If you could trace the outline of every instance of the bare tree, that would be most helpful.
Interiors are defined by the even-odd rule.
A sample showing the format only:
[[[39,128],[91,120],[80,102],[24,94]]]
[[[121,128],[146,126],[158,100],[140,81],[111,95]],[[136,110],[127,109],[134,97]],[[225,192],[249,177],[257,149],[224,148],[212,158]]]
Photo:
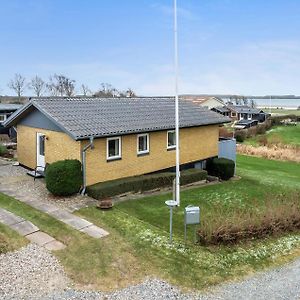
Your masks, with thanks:
[[[20,102],[20,99],[24,92],[26,84],[26,79],[20,74],[16,73],[13,79],[12,78],[8,84],[8,87],[13,90],[14,90],[18,97]]]
[[[118,97],[119,93],[117,89],[112,86],[111,84],[107,83],[101,83],[101,87],[94,95],[94,96],[107,98],[112,97]]]
[[[91,94],[91,90],[89,89],[87,85],[82,84],[81,87],[82,93],[85,97],[86,96]]]
[[[46,85],[42,78],[36,75],[35,77],[31,79],[30,83],[28,85],[29,89],[33,90],[35,94],[36,97],[40,97],[45,89]]]
[[[126,96],[131,98],[132,97],[136,97],[136,93],[130,88],[128,88],[126,92]]]
[[[75,80],[73,80],[65,76],[60,74],[60,75],[55,74],[52,76],[50,76],[49,81],[47,84],[47,88],[52,96],[63,96],[65,95],[68,96],[72,96],[74,95],[75,87]]]
[[[257,106],[257,104],[254,99],[251,99],[250,102],[250,107],[252,108],[256,108]]]

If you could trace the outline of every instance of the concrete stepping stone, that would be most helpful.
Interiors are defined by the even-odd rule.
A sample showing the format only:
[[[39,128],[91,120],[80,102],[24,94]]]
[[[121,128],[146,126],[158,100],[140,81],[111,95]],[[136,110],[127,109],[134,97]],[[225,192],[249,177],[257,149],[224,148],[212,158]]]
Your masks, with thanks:
[[[31,234],[35,232],[39,231],[39,228],[33,224],[29,221],[27,221],[23,220],[25,221],[12,225],[11,224],[11,228],[19,233],[20,235],[25,236],[29,234]]]
[[[56,206],[49,204],[41,202],[34,200],[32,200],[27,202],[28,204],[29,205],[48,214],[51,212],[59,210]]]
[[[50,242],[45,244],[44,247],[49,250],[52,251],[56,251],[61,250],[66,248],[66,246],[62,243],[56,240]]]
[[[8,226],[10,226],[19,223],[26,220],[24,220],[24,219],[11,213],[10,212],[0,208],[0,222]]]
[[[109,233],[103,229],[98,227],[94,225],[90,225],[90,226],[84,228],[80,230],[80,231],[85,233],[92,237],[97,238],[101,238],[105,236],[109,235]]]
[[[55,241],[56,241],[55,239],[46,233],[45,233],[41,231],[37,231],[37,232],[32,233],[28,235],[26,235],[26,239],[27,237],[30,241],[35,243],[41,246],[43,246],[48,243]]]

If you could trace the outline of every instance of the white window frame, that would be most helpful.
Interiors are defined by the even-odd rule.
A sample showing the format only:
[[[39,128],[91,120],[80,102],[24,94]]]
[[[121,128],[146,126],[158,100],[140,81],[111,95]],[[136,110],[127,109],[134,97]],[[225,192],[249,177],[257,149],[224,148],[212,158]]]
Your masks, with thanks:
[[[122,155],[121,151],[122,149],[122,145],[121,147],[122,140],[120,136],[116,137],[107,138],[106,143],[106,153],[107,153],[106,157],[108,161],[112,160],[121,159]],[[119,140],[119,155],[111,156],[109,156],[109,141],[111,141],[112,140]]]
[[[7,115],[5,114],[0,114],[0,116],[3,116],[3,120],[0,120],[0,123],[2,123],[6,121],[7,117]]]
[[[150,152],[149,136],[149,133],[144,133],[142,134],[138,134],[137,137],[137,153],[138,155],[147,154]],[[139,151],[139,138],[142,137],[146,137],[147,141],[147,149],[142,151]]]
[[[176,135],[175,130],[170,130],[168,131],[167,132],[167,149],[169,150],[176,149]],[[175,144],[170,146],[169,147],[169,142],[168,144],[169,138],[168,140],[169,133],[174,133],[175,135]]]

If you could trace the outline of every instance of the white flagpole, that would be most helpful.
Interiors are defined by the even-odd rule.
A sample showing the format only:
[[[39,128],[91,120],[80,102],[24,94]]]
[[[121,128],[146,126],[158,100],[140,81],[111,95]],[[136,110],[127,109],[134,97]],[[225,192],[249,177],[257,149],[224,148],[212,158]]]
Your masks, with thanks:
[[[178,81],[178,43],[177,22],[177,0],[174,0],[174,48],[175,52],[174,52],[175,80],[175,125],[176,147],[176,183],[175,187],[176,193],[176,202],[177,206],[180,206],[180,154],[179,133],[179,112]]]

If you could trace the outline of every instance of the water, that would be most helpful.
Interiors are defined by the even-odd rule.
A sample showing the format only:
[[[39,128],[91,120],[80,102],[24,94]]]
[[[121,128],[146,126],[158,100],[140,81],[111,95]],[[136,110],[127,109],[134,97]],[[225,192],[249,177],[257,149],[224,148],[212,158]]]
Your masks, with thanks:
[[[271,106],[277,108],[286,108],[295,109],[300,106],[300,99],[271,99]],[[267,99],[262,98],[258,99],[254,99],[254,100],[257,104],[257,106],[262,107],[269,107],[270,105],[270,99]],[[229,101],[229,98],[222,98],[222,100],[226,102]],[[250,100],[251,100],[251,98],[247,98]]]

